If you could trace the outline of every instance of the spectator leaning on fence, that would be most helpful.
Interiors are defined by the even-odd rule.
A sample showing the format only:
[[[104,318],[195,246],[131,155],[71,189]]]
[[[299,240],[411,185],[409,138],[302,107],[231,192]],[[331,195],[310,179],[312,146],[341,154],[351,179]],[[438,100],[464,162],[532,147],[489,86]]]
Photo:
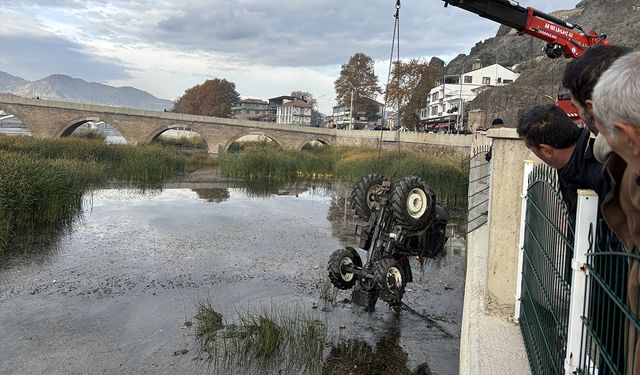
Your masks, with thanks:
[[[594,134],[598,134],[593,119],[592,96],[594,87],[602,73],[607,70],[616,59],[633,51],[627,47],[611,45],[600,45],[595,47],[587,49],[583,55],[569,63],[565,70],[562,81],[563,86],[569,91],[572,104],[578,109],[580,117]]]
[[[577,189],[592,189],[604,197],[606,186],[601,171],[602,165],[596,160],[593,154],[593,140],[588,129],[579,127],[558,107],[551,104],[537,106],[524,113],[518,122],[517,129],[518,134],[533,153],[548,165],[557,170],[562,197],[568,208],[570,214],[575,217],[577,205]]]
[[[618,59],[600,78],[593,92],[594,119],[597,127],[614,151],[607,159],[603,171],[612,188],[601,206],[602,213],[607,223],[623,242],[629,252],[637,255],[640,242],[640,52],[634,52]],[[640,342],[639,333],[632,322],[628,322],[628,331],[625,338],[627,344],[627,374],[640,374]],[[638,259],[629,256],[629,273],[627,289],[627,302],[631,311],[631,319],[638,321],[639,287]]]
[[[565,70],[562,82],[564,87],[568,89],[573,105],[578,109],[580,116],[592,133],[597,135],[592,147],[592,153],[600,163],[604,163],[611,150],[602,135],[598,133],[593,117],[593,91],[600,77],[618,58],[632,52],[630,48],[612,45],[600,45],[595,47],[587,49],[583,55],[569,63]],[[625,323],[624,313],[619,309],[612,309],[602,310],[596,307],[591,313],[591,320],[595,333],[603,344],[602,350],[609,353],[611,362],[606,364],[601,356],[598,365],[600,375],[607,375],[615,373],[615,368],[624,368],[625,359],[622,350],[624,337],[609,337],[609,332],[620,332]],[[627,279],[626,260],[619,256],[603,256],[593,258],[592,265],[595,271],[611,289],[617,298],[626,299]],[[595,251],[604,252],[615,251],[621,248],[620,243],[616,237],[603,227]],[[596,288],[592,290],[592,301],[611,300],[612,296],[606,296],[603,290]],[[598,191],[600,202],[604,199],[606,192]]]

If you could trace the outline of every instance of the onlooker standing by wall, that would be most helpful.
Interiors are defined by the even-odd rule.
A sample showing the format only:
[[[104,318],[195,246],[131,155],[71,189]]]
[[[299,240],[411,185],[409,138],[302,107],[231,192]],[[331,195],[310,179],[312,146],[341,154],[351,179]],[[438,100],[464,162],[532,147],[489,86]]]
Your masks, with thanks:
[[[500,118],[495,118],[492,122],[490,127],[488,128],[490,129],[494,129],[501,128],[505,126],[503,120]],[[485,157],[486,161],[490,163],[492,156],[492,147],[491,145]]]
[[[593,104],[595,124],[615,153],[610,155],[604,167],[605,178],[609,181],[611,188],[601,207],[602,213],[607,223],[623,242],[630,253],[637,255],[640,244],[640,52],[635,52],[619,58],[600,78],[593,92]],[[637,323],[640,299],[638,294],[640,281],[638,258],[630,257],[627,291],[627,302],[631,310],[630,319]],[[634,323],[629,321],[626,335],[627,365],[627,374],[640,374],[640,341],[639,332]]]

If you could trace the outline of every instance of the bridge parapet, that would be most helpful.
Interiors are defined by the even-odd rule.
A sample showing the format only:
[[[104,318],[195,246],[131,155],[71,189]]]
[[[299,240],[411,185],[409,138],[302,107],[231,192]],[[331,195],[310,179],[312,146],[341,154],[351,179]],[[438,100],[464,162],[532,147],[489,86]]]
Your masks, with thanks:
[[[43,99],[33,99],[7,94],[0,94],[0,104],[8,104],[25,106],[77,111],[86,112],[90,112],[96,114],[109,114],[124,115],[134,117],[144,117],[174,121],[176,124],[181,123],[199,123],[221,125],[246,127],[262,129],[289,131],[335,136],[335,129],[318,128],[314,127],[288,124],[279,124],[247,120],[185,114],[179,113],[155,111],[137,109],[122,107],[81,103],[59,101]]]

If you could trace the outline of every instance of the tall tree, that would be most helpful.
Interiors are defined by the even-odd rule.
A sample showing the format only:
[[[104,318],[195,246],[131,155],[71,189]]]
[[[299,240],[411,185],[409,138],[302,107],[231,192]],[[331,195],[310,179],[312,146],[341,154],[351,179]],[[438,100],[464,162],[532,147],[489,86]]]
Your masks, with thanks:
[[[231,117],[233,106],[240,101],[240,97],[235,87],[235,84],[225,79],[217,79],[207,80],[203,83],[195,86],[186,90],[184,94],[176,101],[173,112],[208,116],[227,117]]]
[[[290,95],[304,100],[311,104],[315,107],[317,105],[317,101],[311,93],[309,92],[304,91],[300,90],[294,90],[296,91],[292,91]]]
[[[340,106],[350,106],[352,94],[354,99],[354,105],[358,102],[358,98],[365,97],[375,99],[376,94],[381,93],[381,89],[378,84],[378,78],[374,72],[374,60],[370,57],[358,51],[350,58],[348,62],[342,65],[340,75],[335,82],[336,100]],[[358,108],[354,108],[354,112],[358,112]]]
[[[441,68],[435,64],[431,65],[422,59],[412,59],[406,62],[395,62],[392,68],[392,74],[390,82],[387,85],[385,92],[385,98],[388,106],[400,111],[402,125],[411,129],[416,129],[420,120],[420,112],[422,108],[426,106],[426,101],[428,93],[435,85],[436,80],[441,74]]]

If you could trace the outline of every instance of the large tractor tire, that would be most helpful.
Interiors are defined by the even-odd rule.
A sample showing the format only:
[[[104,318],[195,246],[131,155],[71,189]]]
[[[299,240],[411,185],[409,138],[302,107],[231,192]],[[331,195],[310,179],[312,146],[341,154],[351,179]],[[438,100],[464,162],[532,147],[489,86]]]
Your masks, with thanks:
[[[362,268],[362,261],[359,255],[355,249],[351,247],[346,247],[348,248],[336,250],[331,256],[328,263],[328,267],[329,279],[335,287],[342,290],[346,290],[352,288],[358,279],[351,269],[355,267]]]
[[[399,260],[392,258],[384,258],[375,263],[374,269],[374,274],[380,295],[380,298],[388,301],[399,302],[404,294],[407,281],[406,277],[407,273]]]
[[[392,188],[390,201],[394,217],[398,224],[409,230],[420,230],[425,228],[429,225],[433,218],[435,209],[435,195],[428,185],[420,178],[416,176],[407,176],[395,183]]]
[[[351,203],[356,215],[365,220],[369,220],[372,208],[376,200],[376,196],[382,192],[382,184],[384,180],[383,176],[376,174],[368,174],[360,177],[356,182],[351,193]]]

